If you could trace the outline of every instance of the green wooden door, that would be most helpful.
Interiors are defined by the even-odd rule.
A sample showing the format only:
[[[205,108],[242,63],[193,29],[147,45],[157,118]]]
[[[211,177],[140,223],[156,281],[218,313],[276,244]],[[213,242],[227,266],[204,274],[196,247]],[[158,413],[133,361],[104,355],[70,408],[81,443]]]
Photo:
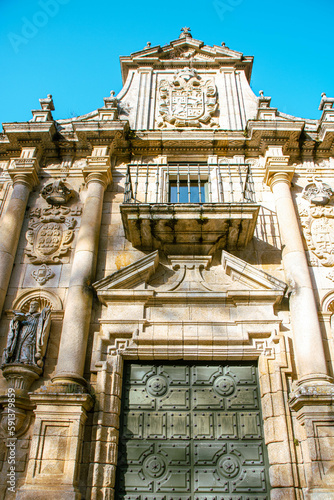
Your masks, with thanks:
[[[190,362],[179,364],[126,364],[125,369],[123,391],[123,421],[120,435],[116,500],[260,500],[269,499],[266,456],[264,447],[257,378],[257,368],[252,364],[219,365],[213,363],[205,365]]]

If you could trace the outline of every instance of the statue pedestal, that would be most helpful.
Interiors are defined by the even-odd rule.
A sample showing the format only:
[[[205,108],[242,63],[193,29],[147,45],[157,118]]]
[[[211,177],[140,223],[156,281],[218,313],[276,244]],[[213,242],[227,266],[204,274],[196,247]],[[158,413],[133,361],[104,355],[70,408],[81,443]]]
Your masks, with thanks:
[[[36,404],[35,415],[35,420],[25,485],[17,493],[16,499],[33,500],[78,500],[82,497],[77,486],[84,426],[87,416],[87,411],[92,407],[92,399],[89,394],[68,392],[60,393],[51,385],[43,392],[31,394],[31,401]]]
[[[33,382],[38,379],[42,372],[42,368],[32,365],[31,366],[18,363],[11,363],[2,366],[3,374],[8,383],[8,388],[7,395],[0,397],[0,403],[3,409],[1,416],[0,425],[5,434],[8,435],[9,429],[14,415],[15,419],[15,437],[18,437],[25,432],[30,422],[29,410],[32,410],[34,406],[29,397],[28,392]]]
[[[27,398],[29,389],[34,381],[38,379],[42,372],[42,368],[35,365],[26,365],[18,363],[11,363],[2,366],[3,375],[8,382],[9,388],[14,389],[15,393],[15,398]]]
[[[333,406],[334,396],[334,384],[305,384],[298,386],[290,396],[289,404],[291,409],[295,411],[297,419],[301,425],[301,438],[299,444],[303,452],[303,456],[306,486],[303,490],[305,500],[328,500],[333,497],[334,487],[333,458],[334,428],[334,410]]]

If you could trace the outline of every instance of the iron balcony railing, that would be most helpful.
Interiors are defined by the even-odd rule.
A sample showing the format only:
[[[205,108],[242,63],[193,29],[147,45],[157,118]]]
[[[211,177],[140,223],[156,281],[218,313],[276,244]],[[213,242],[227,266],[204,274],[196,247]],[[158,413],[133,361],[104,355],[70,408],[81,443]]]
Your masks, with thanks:
[[[256,203],[254,184],[250,164],[229,162],[212,165],[205,163],[181,163],[171,162],[166,165],[143,164],[138,162],[127,166],[124,193],[124,203],[128,204],[149,203],[243,203]]]

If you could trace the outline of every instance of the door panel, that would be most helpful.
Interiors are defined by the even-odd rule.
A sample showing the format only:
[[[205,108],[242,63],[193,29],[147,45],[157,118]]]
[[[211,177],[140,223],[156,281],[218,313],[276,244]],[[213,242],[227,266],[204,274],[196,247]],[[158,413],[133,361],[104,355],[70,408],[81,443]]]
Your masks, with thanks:
[[[264,447],[257,381],[256,365],[243,363],[225,366],[212,363],[207,365],[189,362],[173,365],[168,363],[154,364],[126,364],[124,373],[122,423],[119,452],[116,499],[121,500],[260,500],[269,499],[266,455]]]

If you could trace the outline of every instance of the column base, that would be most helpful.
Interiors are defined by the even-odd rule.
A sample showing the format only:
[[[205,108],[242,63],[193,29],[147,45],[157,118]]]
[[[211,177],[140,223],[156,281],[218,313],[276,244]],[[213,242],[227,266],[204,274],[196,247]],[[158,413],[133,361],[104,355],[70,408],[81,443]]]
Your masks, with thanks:
[[[296,387],[305,386],[315,386],[322,385],[322,386],[334,384],[334,379],[331,377],[325,374],[310,374],[299,378],[297,382],[295,384]]]
[[[16,500],[81,500],[82,496],[80,492],[76,488],[70,487],[59,486],[59,487],[53,485],[47,484],[41,484],[37,486],[24,486],[18,490],[16,496]]]
[[[304,496],[305,500],[332,500],[334,496],[334,489],[322,488],[309,488],[311,489],[304,490]]]
[[[303,456],[306,487],[303,491],[305,495],[305,500],[329,500],[334,498],[334,485],[333,456],[332,452],[334,440],[334,384],[327,384],[323,385],[317,384],[301,385],[291,394],[289,402],[290,408],[296,412],[297,421],[301,425],[299,433],[301,437],[299,444],[303,451]]]
[[[56,374],[52,379],[52,383],[56,385],[61,384],[59,385],[70,384],[78,384],[84,387],[88,386],[86,380],[82,377],[75,373],[59,373],[61,374]]]
[[[35,419],[27,472],[25,483],[18,491],[16,498],[24,500],[81,500],[81,495],[77,487],[78,483],[79,468],[83,437],[84,424],[87,418],[87,414],[93,403],[92,397],[88,394],[69,391],[69,386],[64,387],[64,392],[56,393],[57,387],[51,384],[44,390],[31,394],[31,401],[36,404]]]

